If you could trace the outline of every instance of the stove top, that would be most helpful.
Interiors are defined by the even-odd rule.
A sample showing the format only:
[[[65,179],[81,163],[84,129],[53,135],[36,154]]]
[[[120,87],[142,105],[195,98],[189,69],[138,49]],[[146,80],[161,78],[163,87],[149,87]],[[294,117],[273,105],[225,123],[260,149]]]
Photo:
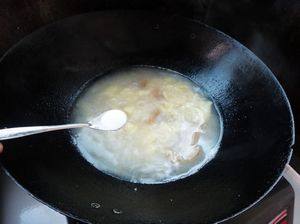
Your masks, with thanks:
[[[63,215],[55,211],[33,198],[3,172],[0,172],[0,223],[5,224],[82,224],[76,220],[68,219]],[[294,193],[293,189],[291,186],[283,177],[279,182],[266,197],[250,209],[235,217],[222,223],[227,224],[267,224],[265,223],[274,224],[293,224]]]
[[[0,167],[0,223],[3,224],[63,224],[67,224],[67,218],[46,206],[30,196],[30,195],[5,174],[3,170],[2,171]]]

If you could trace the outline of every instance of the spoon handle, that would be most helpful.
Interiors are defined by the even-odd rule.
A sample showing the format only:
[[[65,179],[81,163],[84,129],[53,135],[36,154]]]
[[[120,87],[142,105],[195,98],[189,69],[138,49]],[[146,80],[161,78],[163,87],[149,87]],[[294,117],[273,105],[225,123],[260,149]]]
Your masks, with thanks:
[[[24,127],[10,128],[0,129],[0,140],[4,140],[9,139],[18,138],[30,135],[47,132],[59,130],[69,129],[76,128],[88,127],[91,125],[87,123],[79,123],[77,124],[55,125],[51,126],[38,126]]]

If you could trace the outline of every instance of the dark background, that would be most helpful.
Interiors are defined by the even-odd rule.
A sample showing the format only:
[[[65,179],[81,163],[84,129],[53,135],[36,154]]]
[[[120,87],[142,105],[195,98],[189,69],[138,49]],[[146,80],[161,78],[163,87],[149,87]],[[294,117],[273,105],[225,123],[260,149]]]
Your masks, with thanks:
[[[254,52],[275,74],[287,93],[289,99],[295,116],[295,124],[300,118],[300,66],[299,62],[300,42],[300,0],[241,0],[237,1],[233,0],[151,0],[125,0],[121,1],[113,0],[0,0],[0,57],[14,44],[24,37],[40,27],[44,25],[63,18],[78,14],[100,10],[129,9],[137,10],[139,9],[152,10],[181,15],[199,20],[222,31],[236,39]],[[300,173],[300,145],[298,140],[299,133],[299,129],[296,124],[296,143],[294,147],[294,155],[291,163]]]

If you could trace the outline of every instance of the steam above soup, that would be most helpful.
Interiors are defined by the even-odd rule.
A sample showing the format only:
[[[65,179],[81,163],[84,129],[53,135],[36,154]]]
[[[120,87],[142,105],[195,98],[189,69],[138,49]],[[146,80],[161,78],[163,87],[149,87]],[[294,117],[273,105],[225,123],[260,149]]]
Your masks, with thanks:
[[[139,67],[117,72],[106,77],[97,79],[83,91],[75,103],[73,110],[73,116],[74,122],[86,122],[92,119],[104,111],[111,109],[119,109],[125,111],[128,117],[127,123],[121,130],[110,132],[99,131],[86,128],[75,130],[73,135],[74,141],[83,157],[101,171],[119,178],[134,182],[145,183],[159,183],[171,181],[188,176],[194,173],[214,157],[218,149],[218,142],[221,132],[220,119],[213,102],[203,94],[199,88],[194,83],[172,71],[155,68],[149,68]]]

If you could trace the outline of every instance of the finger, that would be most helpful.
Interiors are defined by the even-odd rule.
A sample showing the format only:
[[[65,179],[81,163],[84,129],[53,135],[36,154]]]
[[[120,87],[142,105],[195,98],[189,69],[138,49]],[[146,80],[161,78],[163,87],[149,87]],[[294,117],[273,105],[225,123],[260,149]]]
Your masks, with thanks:
[[[0,155],[3,151],[3,146],[0,142]]]

